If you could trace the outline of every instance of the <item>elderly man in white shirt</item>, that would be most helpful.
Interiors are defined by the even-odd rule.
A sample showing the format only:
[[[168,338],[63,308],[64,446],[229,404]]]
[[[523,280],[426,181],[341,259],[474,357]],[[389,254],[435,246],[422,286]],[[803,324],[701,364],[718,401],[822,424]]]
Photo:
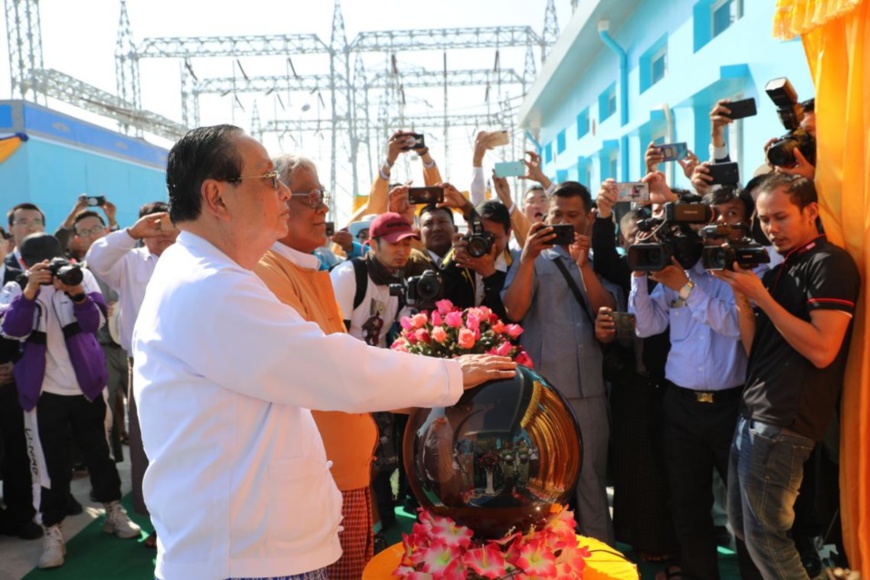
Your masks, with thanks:
[[[132,370],[132,337],[134,325],[145,295],[145,289],[164,250],[173,244],[179,233],[172,225],[168,215],[168,205],[164,202],[157,201],[145,204],[139,209],[139,220],[131,227],[111,233],[92,243],[86,256],[88,267],[119,294],[120,311],[118,315],[119,339],[120,344],[127,354],[129,364]],[[142,481],[148,465],[148,459],[143,448],[137,415],[135,398],[132,391],[129,395],[129,442],[131,461],[131,479],[134,509],[139,515],[149,516],[142,492]],[[147,548],[156,548],[156,539],[153,533],[144,543]]]
[[[330,475],[322,441],[308,409],[364,412],[415,406],[441,406],[456,403],[464,387],[514,374],[515,364],[505,358],[489,356],[441,360],[372,348],[345,334],[324,335],[317,324],[304,321],[294,309],[281,303],[251,271],[265,251],[288,232],[288,188],[281,183],[265,148],[238,128],[224,125],[193,130],[175,144],[168,157],[167,176],[172,220],[183,233],[157,264],[137,321],[133,340],[134,382],[144,443],[151,462],[144,483],[145,495],[158,536],[157,578],[326,578],[323,568],[338,559],[341,495]]]

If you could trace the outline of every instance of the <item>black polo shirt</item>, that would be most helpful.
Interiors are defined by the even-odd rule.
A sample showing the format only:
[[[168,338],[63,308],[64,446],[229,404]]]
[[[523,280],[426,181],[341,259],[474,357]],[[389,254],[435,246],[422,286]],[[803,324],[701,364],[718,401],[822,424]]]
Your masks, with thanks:
[[[756,328],[748,365],[748,377],[743,396],[743,415],[770,424],[790,429],[818,441],[822,440],[841,391],[852,325],[848,329],[839,352],[832,365],[819,369],[787,343],[764,312],[755,308]],[[829,243],[824,236],[819,236],[801,247],[791,251],[782,263],[763,276],[764,286],[776,301],[790,313],[807,322],[811,322],[810,313],[815,310],[839,310],[852,316],[858,295],[860,281],[857,268],[851,257],[842,249]]]

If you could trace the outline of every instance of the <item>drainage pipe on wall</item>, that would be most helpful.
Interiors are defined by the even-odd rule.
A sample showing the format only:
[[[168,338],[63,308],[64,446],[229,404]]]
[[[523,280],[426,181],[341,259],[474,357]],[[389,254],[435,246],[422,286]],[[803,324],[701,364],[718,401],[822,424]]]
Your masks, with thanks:
[[[603,20],[598,22],[598,29],[599,35],[603,42],[607,46],[617,55],[619,62],[619,103],[621,127],[627,126],[629,117],[628,104],[628,71],[627,52],[609,35],[609,21]],[[623,135],[620,139],[621,180],[626,181],[630,180],[629,171],[629,160],[628,135]]]

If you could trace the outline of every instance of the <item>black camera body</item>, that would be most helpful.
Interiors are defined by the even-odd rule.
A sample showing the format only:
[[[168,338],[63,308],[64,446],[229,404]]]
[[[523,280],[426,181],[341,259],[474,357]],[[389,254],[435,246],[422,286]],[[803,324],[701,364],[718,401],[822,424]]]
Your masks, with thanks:
[[[750,237],[751,228],[744,224],[738,224],[734,226],[724,225],[711,225],[702,229],[701,236],[707,239],[729,239],[726,243],[720,246],[708,246],[703,248],[701,259],[703,267],[708,270],[732,270],[735,262],[743,269],[753,269],[761,264],[770,262],[770,257],[766,249]],[[738,232],[742,232],[741,238],[733,239],[733,235]]]
[[[462,238],[466,243],[466,250],[471,257],[478,258],[491,253],[495,238],[494,234],[485,230],[482,222],[477,212],[472,210],[469,220],[469,226],[470,230],[468,234]]]
[[[60,257],[55,257],[49,261],[48,269],[52,275],[68,286],[75,286],[82,283],[84,277],[80,266],[72,263],[67,259]],[[26,285],[27,281],[27,273],[25,272],[19,276],[18,281],[22,287]],[[48,285],[52,282],[49,282],[42,285]]]
[[[628,263],[631,271],[648,272],[657,272],[671,264],[674,257],[685,270],[691,268],[702,255],[703,242],[695,231],[689,225],[699,223],[709,223],[713,218],[713,211],[708,205],[692,203],[670,203],[664,204],[664,218],[648,218],[637,222],[638,229],[642,232],[653,232],[649,241],[632,245],[628,251]]]
[[[765,91],[777,107],[777,112],[781,122],[788,132],[772,144],[767,152],[768,161],[775,166],[790,166],[796,164],[795,149],[799,150],[806,160],[812,165],[816,165],[816,148],[815,139],[799,126],[805,115],[803,107],[798,101],[796,92],[788,80],[784,77],[770,80],[765,87]]]
[[[390,296],[399,296],[408,307],[420,309],[427,309],[433,307],[435,302],[442,294],[443,286],[440,274],[432,270],[427,270],[420,275],[408,278],[399,283],[389,285]]]

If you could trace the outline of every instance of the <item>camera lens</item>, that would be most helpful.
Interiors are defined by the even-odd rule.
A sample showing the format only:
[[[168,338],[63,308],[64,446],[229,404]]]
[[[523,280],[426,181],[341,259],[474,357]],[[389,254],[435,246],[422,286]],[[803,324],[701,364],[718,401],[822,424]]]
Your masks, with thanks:
[[[792,165],[796,162],[796,158],[794,154],[794,150],[798,145],[797,141],[787,137],[776,142],[768,149],[767,155],[768,159],[772,165],[781,167]]]

